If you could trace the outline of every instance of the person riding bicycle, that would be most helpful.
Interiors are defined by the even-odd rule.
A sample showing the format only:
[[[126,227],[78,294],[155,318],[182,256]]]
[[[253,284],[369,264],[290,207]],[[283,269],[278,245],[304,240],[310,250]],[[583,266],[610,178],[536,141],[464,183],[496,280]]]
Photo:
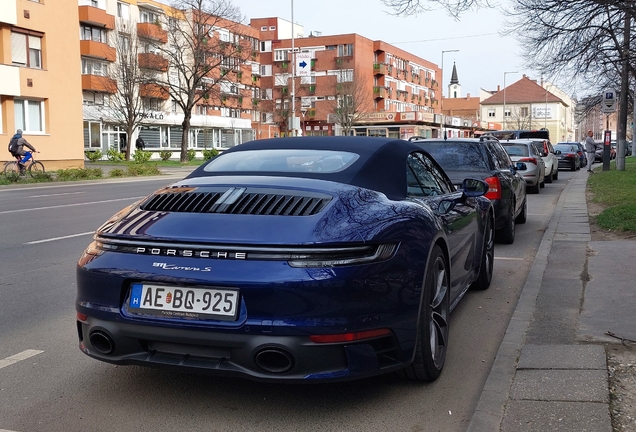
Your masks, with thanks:
[[[31,154],[24,150],[24,145],[32,151],[36,153],[36,149],[22,137],[22,129],[17,129],[16,133],[11,139],[9,143],[8,149],[11,154],[18,160],[18,164],[21,172],[23,171],[25,166],[24,164],[31,158]]]

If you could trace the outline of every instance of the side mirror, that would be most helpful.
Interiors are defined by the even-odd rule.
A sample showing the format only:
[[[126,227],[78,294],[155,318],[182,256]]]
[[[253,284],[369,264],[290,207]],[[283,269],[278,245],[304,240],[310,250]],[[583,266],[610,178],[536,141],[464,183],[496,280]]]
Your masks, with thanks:
[[[487,183],[478,179],[468,178],[463,180],[462,187],[462,191],[464,196],[471,197],[483,196],[488,192],[489,186]]]

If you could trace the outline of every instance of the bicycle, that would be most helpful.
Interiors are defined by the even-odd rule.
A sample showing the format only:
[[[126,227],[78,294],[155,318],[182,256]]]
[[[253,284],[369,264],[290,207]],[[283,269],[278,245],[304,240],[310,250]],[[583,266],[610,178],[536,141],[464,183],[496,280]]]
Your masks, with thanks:
[[[34,152],[30,152],[26,151],[24,156],[29,156],[23,167],[21,171],[20,167],[19,162],[23,157],[17,156],[15,161],[9,161],[5,163],[3,172],[5,176],[25,176],[27,172],[32,178],[36,178],[45,172],[44,165],[33,157]]]

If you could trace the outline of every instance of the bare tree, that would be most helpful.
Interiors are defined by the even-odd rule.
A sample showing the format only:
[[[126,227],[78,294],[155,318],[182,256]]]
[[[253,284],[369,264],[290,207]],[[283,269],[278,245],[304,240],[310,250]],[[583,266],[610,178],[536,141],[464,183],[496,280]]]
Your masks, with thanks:
[[[461,14],[470,10],[475,10],[481,8],[491,8],[496,6],[496,1],[490,0],[382,0],[385,5],[393,9],[394,15],[403,16],[416,15],[439,8],[445,9],[454,19],[459,19]]]
[[[109,80],[105,81],[110,94],[109,103],[110,114],[117,124],[127,131],[127,144],[125,152],[125,159],[130,160],[131,138],[135,130],[143,120],[142,103],[139,93],[139,86],[143,79],[143,74],[138,60],[139,46],[134,26],[122,27],[118,24],[115,34],[115,44],[117,60],[109,69]]]
[[[239,9],[227,0],[178,0],[172,5],[173,15],[167,19],[167,43],[156,42],[155,48],[168,62],[167,73],[154,82],[168,93],[170,97],[180,108],[184,116],[182,123],[183,132],[180,156],[181,162],[187,162],[187,148],[192,114],[196,105],[203,100],[215,102],[219,107],[225,99],[223,92],[240,75],[240,65],[245,63],[251,55],[252,48],[249,40],[242,37],[239,23],[242,19]]]
[[[373,107],[372,95],[373,93],[369,83],[359,72],[354,69],[339,68],[336,72],[337,74],[337,82],[334,89],[335,98],[331,110],[334,121],[342,127],[342,131],[344,135],[349,135],[352,129],[353,125],[359,121],[365,113],[371,112]]]

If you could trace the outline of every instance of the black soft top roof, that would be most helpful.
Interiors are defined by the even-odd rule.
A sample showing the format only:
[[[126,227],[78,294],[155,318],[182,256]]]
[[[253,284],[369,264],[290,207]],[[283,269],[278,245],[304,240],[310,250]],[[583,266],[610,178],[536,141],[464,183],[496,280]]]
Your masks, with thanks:
[[[413,151],[423,151],[420,147],[405,140],[374,137],[329,136],[321,137],[300,137],[278,138],[250,141],[229,149],[216,158],[222,158],[224,154],[251,150],[268,149],[307,149],[345,151],[358,154],[359,158],[351,165],[342,171],[330,173],[308,172],[255,172],[251,171],[235,172],[206,172],[204,164],[191,173],[187,178],[210,176],[231,175],[235,176],[250,175],[295,177],[312,178],[348,184],[382,192],[388,197],[394,199],[400,199],[406,197],[406,156]]]

